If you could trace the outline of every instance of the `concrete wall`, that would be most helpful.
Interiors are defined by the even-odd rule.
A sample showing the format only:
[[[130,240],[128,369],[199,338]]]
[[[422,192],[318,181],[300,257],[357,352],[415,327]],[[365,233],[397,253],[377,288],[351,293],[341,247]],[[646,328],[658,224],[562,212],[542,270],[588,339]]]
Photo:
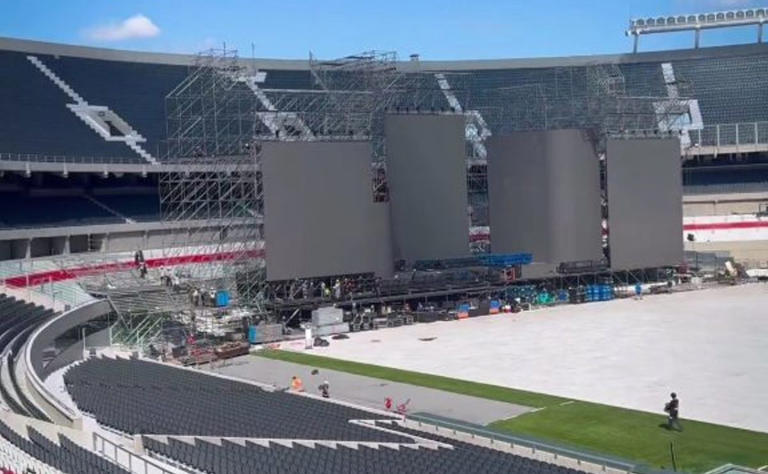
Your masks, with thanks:
[[[761,207],[768,205],[768,193],[736,193],[734,194],[690,195],[684,196],[683,200],[684,216],[689,217],[721,215],[738,214],[753,214],[759,212]]]
[[[107,246],[108,251],[126,251],[135,250],[141,248],[146,248],[145,232],[142,231],[138,232],[128,232],[117,234],[111,234],[108,239]]]
[[[146,230],[139,230],[86,233],[90,229],[110,226],[90,226],[49,228],[45,227],[27,230],[0,231],[0,260],[22,259],[31,256],[32,258],[73,253],[98,252],[113,252],[134,251],[139,248],[146,249],[159,248],[176,245],[180,242],[202,242],[218,239],[219,227],[204,227],[192,226],[188,228],[181,226],[171,229],[160,228],[161,223],[147,223],[125,224],[133,229],[140,228],[146,224]],[[16,238],[20,234],[38,235],[31,238]]]
[[[64,367],[84,358],[84,348],[82,339],[70,345],[61,352],[51,361],[46,366],[44,370],[46,376]],[[109,338],[110,328],[106,328],[102,330],[86,336],[85,348],[94,347],[104,347],[109,346]]]
[[[67,312],[63,313],[39,328],[31,335],[30,340],[25,347],[24,356],[19,360],[17,370],[24,374],[28,394],[35,403],[44,410],[53,421],[59,424],[70,426],[82,427],[82,422],[72,410],[60,403],[54,394],[50,393],[43,382],[54,368],[61,367],[64,362],[77,360],[78,356],[82,358],[82,352],[76,349],[77,344],[72,345],[63,357],[60,353],[58,363],[44,367],[42,358],[44,349],[53,346],[55,339],[67,331],[91,320],[108,314],[112,309],[107,301],[99,300],[84,305]]]
[[[44,349],[52,346],[56,338],[65,332],[79,325],[107,314],[112,310],[108,302],[104,300],[100,300],[75,309],[58,317],[45,326],[37,335],[32,342],[29,350],[32,367],[41,379],[45,379],[50,373],[49,367],[43,367],[42,357]]]

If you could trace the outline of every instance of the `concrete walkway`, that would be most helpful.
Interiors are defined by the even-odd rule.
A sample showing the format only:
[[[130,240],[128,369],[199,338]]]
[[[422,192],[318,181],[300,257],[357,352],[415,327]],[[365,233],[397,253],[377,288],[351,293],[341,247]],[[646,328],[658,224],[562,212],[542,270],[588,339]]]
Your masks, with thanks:
[[[288,386],[293,375],[298,375],[302,380],[307,391],[318,393],[317,387],[326,380],[330,383],[331,397],[378,409],[384,409],[385,398],[391,397],[396,405],[410,399],[408,407],[409,413],[423,412],[476,424],[485,425],[494,421],[513,417],[529,411],[528,407],[447,392],[439,390],[416,386],[324,369],[319,369],[318,375],[311,375],[312,367],[298,364],[252,356],[242,356],[229,361],[223,366],[218,366],[213,370],[218,373],[283,387]]]

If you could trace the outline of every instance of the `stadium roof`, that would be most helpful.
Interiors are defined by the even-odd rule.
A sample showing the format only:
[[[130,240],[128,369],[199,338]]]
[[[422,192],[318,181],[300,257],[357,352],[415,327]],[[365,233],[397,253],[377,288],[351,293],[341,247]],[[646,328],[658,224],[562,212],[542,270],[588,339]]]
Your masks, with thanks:
[[[531,58],[434,61],[424,60],[399,62],[403,70],[450,71],[493,69],[509,69],[583,66],[593,64],[653,62],[702,58],[743,56],[768,52],[768,43],[762,43],[692,49],[619,54],[540,58]],[[69,56],[92,59],[174,65],[191,65],[196,55],[130,51],[53,43],[22,39],[0,37],[0,50],[39,54]],[[305,70],[309,68],[309,60],[276,59],[257,58],[252,60],[258,68],[285,70]],[[249,62],[251,58],[240,58]]]

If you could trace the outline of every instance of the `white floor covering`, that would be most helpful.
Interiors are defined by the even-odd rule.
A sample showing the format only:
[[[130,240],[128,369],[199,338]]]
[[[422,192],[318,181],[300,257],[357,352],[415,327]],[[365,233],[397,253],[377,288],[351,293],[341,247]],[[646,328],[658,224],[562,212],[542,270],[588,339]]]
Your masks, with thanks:
[[[516,314],[495,315],[450,322],[441,322],[351,334],[349,340],[332,340],[329,347],[312,349],[316,354],[553,394],[641,410],[660,412],[671,391],[676,391],[681,399],[681,418],[688,418],[768,432],[768,285],[751,284],[668,295],[648,296],[641,300],[628,299],[602,303],[571,305]],[[431,343],[418,340],[427,337],[437,337]]]

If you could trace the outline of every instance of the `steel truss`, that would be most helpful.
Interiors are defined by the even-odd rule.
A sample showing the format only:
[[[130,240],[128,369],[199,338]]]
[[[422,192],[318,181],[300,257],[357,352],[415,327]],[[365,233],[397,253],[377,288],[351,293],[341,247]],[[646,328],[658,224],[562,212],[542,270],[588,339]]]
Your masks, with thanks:
[[[179,164],[194,164],[199,171],[174,171],[161,174],[159,179],[161,214],[165,222],[188,224],[184,233],[171,233],[163,246],[167,258],[192,255],[174,267],[177,274],[182,276],[190,291],[211,291],[226,290],[238,304],[261,306],[264,275],[262,230],[263,216],[261,178],[259,168],[260,145],[254,137],[268,133],[269,127],[257,116],[261,108],[258,96],[252,91],[254,72],[242,65],[234,51],[210,50],[198,56],[188,75],[166,98],[167,129],[168,135],[165,162]]]
[[[495,88],[473,83],[476,77],[459,73],[446,73],[442,74],[452,85],[453,92],[465,110],[474,110],[483,117],[492,133],[501,134],[519,131],[577,128],[590,130],[590,135],[599,140],[596,144],[598,151],[603,151],[605,139],[609,135],[631,133],[650,133],[669,130],[668,124],[675,123],[677,118],[688,113],[690,88],[684,88],[677,97],[655,95],[656,91],[644,91],[640,94],[628,94],[624,75],[617,64],[596,64],[584,67],[566,67],[554,68],[541,74],[536,82],[510,85],[500,82]]]

